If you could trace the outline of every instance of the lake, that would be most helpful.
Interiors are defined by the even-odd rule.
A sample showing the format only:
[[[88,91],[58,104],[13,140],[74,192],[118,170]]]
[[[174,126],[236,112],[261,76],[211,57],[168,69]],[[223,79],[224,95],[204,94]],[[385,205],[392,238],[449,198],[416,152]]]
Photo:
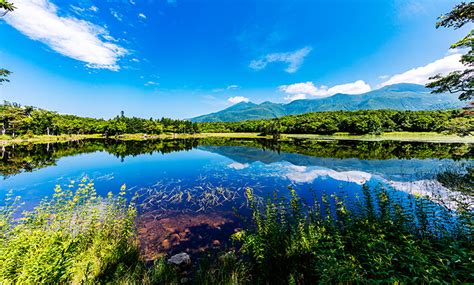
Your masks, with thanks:
[[[31,209],[44,197],[53,194],[56,184],[66,188],[72,183],[78,184],[85,176],[93,181],[98,193],[105,196],[109,192],[118,193],[122,185],[126,185],[129,197],[135,196],[139,204],[139,231],[147,257],[151,259],[162,252],[203,251],[210,247],[217,247],[227,242],[227,237],[241,225],[247,212],[245,194],[246,188],[251,188],[258,197],[264,199],[274,194],[289,195],[288,187],[293,187],[305,200],[320,199],[324,195],[336,194],[353,204],[358,202],[362,194],[362,186],[385,187],[400,199],[409,201],[413,196],[425,196],[437,206],[450,208],[453,197],[463,196],[458,189],[454,189],[444,175],[464,175],[473,170],[473,144],[463,144],[396,142],[317,141],[299,140],[288,142],[276,142],[269,140],[211,138],[205,139],[126,141],[100,140],[89,140],[50,144],[19,145],[4,147],[0,153],[0,199],[4,199],[7,192],[11,190],[25,201],[24,209]]]

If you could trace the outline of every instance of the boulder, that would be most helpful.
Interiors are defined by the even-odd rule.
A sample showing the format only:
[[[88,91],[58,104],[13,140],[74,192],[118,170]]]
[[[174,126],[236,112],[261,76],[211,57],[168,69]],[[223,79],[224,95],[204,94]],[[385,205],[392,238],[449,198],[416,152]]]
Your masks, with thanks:
[[[190,256],[186,253],[182,252],[182,253],[177,254],[168,259],[168,263],[178,265],[187,265],[191,264],[191,260]]]

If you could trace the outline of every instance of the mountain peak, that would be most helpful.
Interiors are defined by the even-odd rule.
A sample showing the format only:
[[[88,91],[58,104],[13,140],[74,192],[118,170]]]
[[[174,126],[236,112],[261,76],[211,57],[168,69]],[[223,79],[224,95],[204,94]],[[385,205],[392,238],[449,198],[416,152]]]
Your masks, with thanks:
[[[381,90],[389,92],[417,92],[426,93],[430,92],[430,90],[424,86],[422,85],[410,83],[396,83],[398,84],[388,85],[383,87],[375,91]]]
[[[237,103],[227,108],[227,110],[239,109],[244,108],[253,107],[251,106],[256,106],[256,104],[252,102],[240,102],[238,103]]]

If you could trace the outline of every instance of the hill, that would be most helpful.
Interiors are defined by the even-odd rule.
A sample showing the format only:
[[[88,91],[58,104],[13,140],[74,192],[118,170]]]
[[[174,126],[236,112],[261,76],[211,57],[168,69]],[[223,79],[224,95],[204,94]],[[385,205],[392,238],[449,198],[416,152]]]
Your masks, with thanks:
[[[218,112],[200,116],[190,119],[195,122],[227,122],[260,119],[265,119],[311,112],[345,110],[349,111],[358,110],[374,110],[378,109],[411,110],[415,111],[424,110],[433,110],[454,108],[461,107],[462,103],[457,99],[457,95],[453,94],[431,94],[430,90],[421,85],[414,84],[402,83],[388,86],[362,94],[357,95],[341,94],[336,94],[332,96],[318,99],[312,99],[296,100],[286,104],[267,102],[257,104],[250,102],[241,102]]]

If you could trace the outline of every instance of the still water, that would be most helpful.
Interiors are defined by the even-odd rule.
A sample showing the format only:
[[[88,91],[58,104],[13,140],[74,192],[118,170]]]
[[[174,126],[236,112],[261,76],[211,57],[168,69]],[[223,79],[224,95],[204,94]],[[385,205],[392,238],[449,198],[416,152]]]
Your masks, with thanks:
[[[179,244],[181,248],[201,250],[207,246],[215,246],[226,241],[218,238],[240,226],[233,217],[245,204],[245,189],[251,187],[257,196],[264,198],[273,194],[288,195],[288,187],[293,187],[304,199],[319,198],[324,194],[336,194],[354,203],[361,195],[362,184],[374,187],[385,187],[403,199],[416,195],[421,195],[438,204],[442,201],[445,207],[450,207],[450,197],[461,194],[442,178],[445,173],[463,175],[472,172],[474,147],[469,144],[418,143],[396,142],[304,141],[277,143],[265,140],[221,139],[187,140],[112,141],[92,140],[64,143],[5,147],[0,152],[0,201],[10,190],[23,198],[25,209],[30,209],[44,197],[52,194],[56,185],[64,187],[85,177],[92,179],[99,194],[104,196],[109,192],[117,193],[122,185],[126,185],[130,196],[137,195],[140,203],[140,233],[147,241],[144,245],[150,258],[156,252],[172,249]]]

